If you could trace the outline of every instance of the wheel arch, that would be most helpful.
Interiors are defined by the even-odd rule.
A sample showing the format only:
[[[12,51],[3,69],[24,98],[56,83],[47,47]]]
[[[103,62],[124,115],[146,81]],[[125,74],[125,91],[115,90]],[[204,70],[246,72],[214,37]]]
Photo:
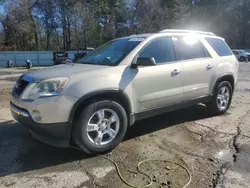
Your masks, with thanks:
[[[233,74],[225,74],[223,75],[217,79],[216,83],[215,84],[213,89],[213,93],[212,93],[213,95],[216,89],[217,85],[223,81],[227,81],[231,84],[232,88],[233,93],[234,92],[235,86],[235,80]]]
[[[247,57],[243,55],[242,54],[239,58],[239,60],[243,60],[243,61],[247,59]]]
[[[69,123],[72,125],[77,116],[81,113],[80,109],[82,109],[92,102],[97,100],[100,99],[108,99],[113,100],[121,105],[122,105],[126,112],[129,119],[128,118],[128,122],[130,122],[130,116],[132,112],[132,109],[131,104],[128,97],[123,91],[116,89],[111,89],[107,90],[104,90],[92,92],[80,98],[74,105],[71,110],[69,117]]]

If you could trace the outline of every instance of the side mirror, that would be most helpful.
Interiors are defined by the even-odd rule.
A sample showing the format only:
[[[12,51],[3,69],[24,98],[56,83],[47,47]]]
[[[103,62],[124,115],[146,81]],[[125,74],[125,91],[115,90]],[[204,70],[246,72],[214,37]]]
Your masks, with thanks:
[[[136,63],[131,65],[132,68],[136,68],[140,66],[156,66],[156,62],[154,57],[138,57]]]

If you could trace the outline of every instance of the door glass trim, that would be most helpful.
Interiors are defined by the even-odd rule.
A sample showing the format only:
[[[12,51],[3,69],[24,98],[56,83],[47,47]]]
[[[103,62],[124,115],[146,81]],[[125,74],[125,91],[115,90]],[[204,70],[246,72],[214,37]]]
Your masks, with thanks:
[[[154,66],[142,66],[137,68],[147,68],[151,67],[151,68],[163,65],[169,65],[173,64],[182,63],[182,61],[170,61],[172,62],[168,62],[157,64]]]
[[[209,60],[213,59],[210,57],[206,57],[204,58],[200,58],[190,59],[184,60],[180,60],[177,62],[185,63],[197,61],[202,61]]]

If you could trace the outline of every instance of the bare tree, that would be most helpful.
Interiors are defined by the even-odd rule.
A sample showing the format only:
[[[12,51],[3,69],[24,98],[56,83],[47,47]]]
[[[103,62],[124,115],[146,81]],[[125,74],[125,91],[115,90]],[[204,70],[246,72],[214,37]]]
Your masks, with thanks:
[[[98,46],[114,38],[135,33],[156,32],[162,29],[169,28],[194,29],[211,31],[225,38],[232,47],[249,48],[250,44],[250,35],[248,31],[250,28],[250,0],[202,0],[198,1],[186,0],[0,0],[0,3],[6,7],[4,12],[0,12],[0,22],[2,26],[2,30],[0,30],[0,42],[9,49],[18,50],[58,50],[61,48],[66,50],[75,49],[79,49],[89,46]]]

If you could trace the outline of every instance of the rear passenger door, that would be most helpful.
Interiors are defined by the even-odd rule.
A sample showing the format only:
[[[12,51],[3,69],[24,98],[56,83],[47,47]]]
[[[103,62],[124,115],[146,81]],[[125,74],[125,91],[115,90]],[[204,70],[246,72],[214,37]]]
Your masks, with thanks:
[[[191,100],[203,97],[209,95],[209,87],[212,80],[213,74],[215,74],[215,65],[209,53],[198,38],[193,35],[188,35],[182,36],[173,37],[177,58],[182,63],[183,67],[183,101]]]

